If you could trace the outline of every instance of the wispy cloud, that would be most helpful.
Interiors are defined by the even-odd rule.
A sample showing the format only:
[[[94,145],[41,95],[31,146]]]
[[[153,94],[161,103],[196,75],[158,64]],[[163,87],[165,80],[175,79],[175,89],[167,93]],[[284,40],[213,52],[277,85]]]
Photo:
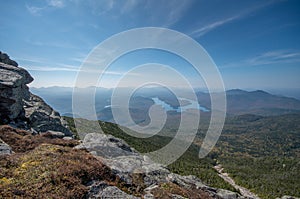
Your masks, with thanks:
[[[272,51],[266,52],[257,56],[243,60],[233,63],[226,64],[220,67],[223,68],[241,67],[250,66],[258,66],[274,64],[280,64],[295,63],[299,63],[300,61],[300,53],[299,51],[289,50],[279,50],[275,51]]]
[[[82,71],[80,68],[80,67],[70,65],[62,64],[55,64],[57,65],[56,67],[44,66],[25,66],[26,69],[30,71],[47,72],[77,72],[75,73],[81,72],[95,74],[109,75],[116,76],[122,76],[126,73],[125,72],[119,71],[103,71],[95,69],[90,69]],[[135,76],[139,76],[142,74],[135,73],[131,73],[126,75]]]
[[[30,14],[34,15],[35,16],[39,16],[43,13],[42,12],[50,8],[57,8],[57,9],[65,7],[65,4],[63,0],[48,0],[46,1],[44,6],[39,6],[41,7],[37,6],[31,5],[26,4],[26,8]]]
[[[214,22],[210,24],[204,26],[195,30],[190,33],[191,36],[199,37],[204,35],[210,31],[223,25],[227,23],[231,22],[240,18],[244,15],[241,14],[239,15],[238,15],[224,19],[217,21]]]
[[[48,1],[48,5],[56,8],[63,8],[65,5],[64,1],[60,0],[48,0],[47,3]]]
[[[126,72],[122,71],[111,70],[103,71],[100,70],[95,67],[90,68],[83,70],[80,67],[81,64],[77,64],[71,65],[73,64],[55,63],[51,63],[48,61],[43,59],[37,58],[20,58],[16,61],[21,61],[30,62],[30,64],[22,65],[22,67],[23,67],[30,71],[49,72],[57,72],[61,71],[68,72],[75,72],[94,73],[98,73],[98,74],[102,73],[105,75],[123,76]],[[138,76],[141,74],[135,73],[130,73],[130,75],[134,76]],[[71,60],[75,60],[79,62],[83,61],[79,58],[75,58]],[[90,63],[94,64],[96,63],[92,62]]]
[[[217,28],[229,23],[239,20],[248,16],[252,13],[257,11],[268,6],[277,2],[280,2],[278,1],[268,1],[250,8],[249,8],[234,15],[217,20],[212,22],[208,24],[202,25],[199,27],[191,31],[188,34],[194,37],[200,37]]]
[[[44,46],[59,48],[78,49],[78,47],[72,44],[66,42],[60,41],[62,42],[52,41],[44,41],[30,40],[26,39],[28,40],[24,40],[31,45],[40,46],[42,46],[46,47]]]
[[[124,5],[123,5],[121,9],[121,13],[127,13],[131,11],[138,5],[139,1],[137,0],[127,0]]]
[[[80,71],[76,68],[62,67],[57,67],[41,66],[25,66],[26,69],[30,71],[48,72],[55,71],[63,71],[76,72]]]
[[[26,5],[26,9],[27,9],[29,13],[35,16],[40,16],[42,11],[47,8],[45,7],[39,7]]]
[[[88,0],[84,2],[84,6],[88,6],[91,10],[91,13],[95,15],[103,15],[108,16],[112,18],[130,17],[135,18],[144,18],[143,26],[158,26],[169,27],[178,21],[184,14],[192,4],[195,0],[184,0],[186,1],[178,0],[171,0],[173,1],[166,0],[162,0],[158,3],[157,1],[149,0],[128,0],[124,1],[112,0],[104,0],[100,1],[96,0]],[[75,1],[77,6],[82,6],[83,2]]]
[[[170,27],[180,20],[185,13],[188,9],[190,7],[191,7],[194,2],[193,0],[184,0],[186,1],[178,0],[169,1],[167,0],[162,0],[159,5],[158,5],[157,1],[149,0],[147,0],[145,4],[144,8],[146,13],[149,13],[149,20],[150,18],[152,24],[157,25],[164,27]]]

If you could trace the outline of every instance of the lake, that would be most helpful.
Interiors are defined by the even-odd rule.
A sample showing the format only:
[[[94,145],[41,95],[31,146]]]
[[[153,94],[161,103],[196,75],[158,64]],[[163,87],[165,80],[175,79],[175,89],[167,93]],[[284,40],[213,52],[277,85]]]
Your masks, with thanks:
[[[156,97],[152,98],[151,98],[157,106],[158,105],[163,106],[164,110],[169,111],[183,112],[189,109],[197,109],[204,112],[209,112],[210,110],[206,108],[199,105],[197,101],[192,100],[184,98],[179,98],[179,100],[184,100],[189,102],[189,104],[184,106],[181,106],[177,108],[172,107],[172,106]]]

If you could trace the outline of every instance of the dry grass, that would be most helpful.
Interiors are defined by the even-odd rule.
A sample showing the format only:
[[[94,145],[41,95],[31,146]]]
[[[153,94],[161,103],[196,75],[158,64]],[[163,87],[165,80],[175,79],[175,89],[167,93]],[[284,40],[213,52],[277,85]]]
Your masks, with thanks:
[[[110,169],[86,151],[73,149],[72,147],[77,145],[78,141],[73,140],[53,139],[46,134],[33,136],[28,132],[23,130],[15,129],[6,125],[0,126],[0,138],[5,142],[10,145],[15,153],[11,155],[0,156],[0,198],[84,198],[89,189],[85,185],[92,180],[104,180],[111,184],[117,184],[118,179],[112,174]]]
[[[115,176],[111,174],[111,170],[94,157],[85,151],[73,149],[72,148],[49,144],[41,144],[41,145],[30,151],[22,155],[16,154],[2,158],[0,162],[0,196],[7,198],[17,197],[24,198],[83,198],[89,189],[84,185],[93,180],[104,180],[111,182],[116,180]]]
[[[11,146],[13,151],[17,153],[32,150],[38,146],[43,143],[55,144],[56,145],[73,147],[79,144],[77,140],[64,140],[56,138],[52,138],[47,134],[35,135],[31,135],[31,133],[27,131],[13,128],[7,125],[3,125],[1,126],[0,127],[0,139],[1,139],[9,145]]]

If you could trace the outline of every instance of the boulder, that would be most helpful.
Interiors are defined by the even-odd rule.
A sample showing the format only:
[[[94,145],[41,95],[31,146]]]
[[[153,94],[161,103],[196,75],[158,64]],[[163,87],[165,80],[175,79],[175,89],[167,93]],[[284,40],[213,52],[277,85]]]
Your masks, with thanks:
[[[218,198],[223,199],[235,199],[239,198],[237,193],[227,190],[222,189],[218,189],[217,192],[217,194],[216,194]]]
[[[0,139],[0,155],[7,155],[12,154],[12,151],[11,147],[4,142]]]
[[[72,136],[72,133],[63,125],[62,118],[61,118],[59,113],[55,111],[46,103],[45,103],[43,99],[31,93],[28,99],[24,99],[24,104],[23,104],[25,112],[25,116],[28,120],[28,125],[32,128],[38,132],[56,131],[64,133],[65,136]]]
[[[182,176],[177,174],[171,173],[167,176],[167,179],[168,181],[176,184],[187,189],[189,189],[195,187],[197,189],[208,189],[206,190],[216,191],[216,189],[213,189],[209,187],[202,183],[200,179],[196,177],[191,175],[187,176]]]
[[[119,189],[118,187],[109,185],[105,182],[101,181],[93,181],[89,187],[89,192],[86,198],[92,199],[99,198],[103,199],[118,198],[134,199],[138,199],[140,197],[136,197],[128,194]]]
[[[24,115],[23,102],[24,99],[28,99],[30,95],[28,88],[26,85],[34,80],[30,75],[25,69],[5,64],[0,63],[0,123],[6,123],[15,120],[18,118],[24,119]]]
[[[60,139],[65,137],[65,134],[61,132],[57,131],[48,130],[46,133],[47,137],[54,138],[60,138]]]
[[[113,170],[113,172],[123,180],[126,184],[131,185],[138,183],[137,180],[142,182],[139,182],[141,186],[150,186],[150,185],[162,182],[166,182],[166,177],[170,172],[166,168],[161,165],[154,162],[148,157],[140,154],[134,149],[129,146],[126,142],[120,139],[114,137],[110,135],[106,135],[101,133],[91,133],[86,135],[82,143],[75,148],[84,148],[88,150],[93,154],[101,158],[102,161]]]
[[[103,190],[100,195],[100,198],[105,199],[123,198],[130,199],[137,199],[140,197],[136,197],[128,194],[124,192],[115,186],[109,186],[104,189]]]
[[[3,63],[14,66],[18,67],[16,66],[18,66],[17,62],[15,62],[15,61],[10,59],[8,55],[6,53],[2,53],[0,50],[0,62]]]

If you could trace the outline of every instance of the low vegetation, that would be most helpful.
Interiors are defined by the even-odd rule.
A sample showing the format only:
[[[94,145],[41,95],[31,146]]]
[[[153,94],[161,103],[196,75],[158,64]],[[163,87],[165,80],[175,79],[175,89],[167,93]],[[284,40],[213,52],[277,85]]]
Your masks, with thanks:
[[[15,153],[11,155],[2,155],[0,159],[0,198],[84,198],[88,191],[87,183],[93,180],[103,180],[110,184],[116,185],[120,185],[118,178],[112,174],[111,170],[86,151],[73,149],[72,147],[79,143],[76,141],[49,138],[48,134],[32,136],[29,132],[12,128],[8,126],[0,126],[0,136],[3,141],[10,144]],[[127,188],[119,187],[123,189]]]
[[[172,164],[168,166],[170,170],[176,173],[184,175],[194,175],[198,177],[206,183],[211,186],[232,190],[235,189],[218,176],[216,171],[211,168],[216,164],[221,163],[227,172],[236,182],[236,183],[249,189],[264,199],[273,199],[286,195],[290,195],[300,197],[300,172],[300,114],[293,114],[264,117],[249,114],[227,118],[222,134],[216,146],[205,159],[198,159],[198,152],[208,125],[207,123],[201,124],[198,135],[193,144],[185,154]],[[104,122],[99,122],[104,132],[125,140],[130,145],[143,153],[156,150],[167,144],[173,137],[161,136],[157,135],[146,139],[141,139],[130,136],[122,132],[116,124]],[[70,125],[74,127],[73,118],[66,118]]]
[[[300,114],[288,114],[288,115],[265,117],[250,115],[245,115],[229,118],[227,120],[223,132],[215,149],[210,155],[218,160],[224,167],[226,172],[239,184],[251,190],[259,195],[262,199],[273,199],[286,195],[290,195],[300,197],[300,133]]]

